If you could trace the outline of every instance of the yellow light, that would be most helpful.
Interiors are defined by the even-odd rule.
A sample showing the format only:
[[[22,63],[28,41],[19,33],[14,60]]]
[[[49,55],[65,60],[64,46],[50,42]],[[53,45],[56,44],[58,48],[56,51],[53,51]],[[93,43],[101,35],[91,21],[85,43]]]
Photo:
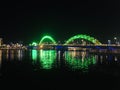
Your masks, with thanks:
[[[40,48],[43,48],[43,45],[40,45]]]

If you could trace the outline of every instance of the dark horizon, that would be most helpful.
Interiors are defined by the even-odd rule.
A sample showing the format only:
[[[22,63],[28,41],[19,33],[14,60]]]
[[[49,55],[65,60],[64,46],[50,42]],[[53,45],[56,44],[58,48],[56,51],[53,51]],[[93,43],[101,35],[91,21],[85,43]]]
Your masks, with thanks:
[[[26,2],[20,3],[16,2],[3,2],[0,9],[1,9],[1,15],[0,20],[1,24],[0,31],[0,37],[3,38],[3,42],[6,43],[22,41],[27,44],[32,42],[33,41],[40,41],[41,37],[47,34],[47,35],[51,35],[56,41],[62,41],[66,40],[71,37],[78,34],[86,34],[94,37],[103,43],[107,43],[108,38],[109,39],[113,41],[114,37],[120,38],[119,30],[120,28],[119,26],[120,22],[120,7],[119,2],[105,1],[96,1],[92,0],[94,1],[88,1],[79,3],[69,2],[60,2],[53,2],[55,3],[49,2],[43,2],[39,3],[31,2]]]

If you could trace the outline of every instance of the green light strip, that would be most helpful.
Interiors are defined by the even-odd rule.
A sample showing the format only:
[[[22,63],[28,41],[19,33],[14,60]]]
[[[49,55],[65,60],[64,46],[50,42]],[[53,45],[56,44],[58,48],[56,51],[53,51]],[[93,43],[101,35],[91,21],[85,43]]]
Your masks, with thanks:
[[[46,35],[47,36],[43,36],[42,39],[41,39],[39,44],[42,44],[45,39],[48,39],[52,41],[54,45],[55,43],[56,45],[56,41],[50,36]]]
[[[87,35],[80,34],[76,35],[68,39],[65,43],[65,45],[71,42],[76,39],[80,39],[78,38],[83,39],[84,39],[89,41],[95,44],[101,44],[98,40],[93,37],[88,36],[88,35]]]

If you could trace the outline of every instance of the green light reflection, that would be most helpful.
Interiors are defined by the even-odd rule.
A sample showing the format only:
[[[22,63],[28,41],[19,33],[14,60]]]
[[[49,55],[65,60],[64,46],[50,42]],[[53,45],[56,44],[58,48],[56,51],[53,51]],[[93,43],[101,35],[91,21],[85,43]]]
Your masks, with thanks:
[[[32,56],[33,64],[35,64],[37,60],[37,50],[32,50]]]
[[[71,68],[73,70],[79,69],[80,71],[80,69],[84,71],[87,71],[90,65],[95,64],[96,63],[96,59],[94,55],[87,55],[87,53],[86,52],[74,51],[66,51],[65,54],[65,58],[67,65],[68,63],[69,68]]]
[[[40,50],[40,62],[43,69],[51,69],[53,66],[54,61],[55,63],[56,55],[56,51],[54,50]]]
[[[39,66],[40,68],[45,69],[51,69],[53,66],[54,61],[55,63],[56,55],[56,51],[54,50],[38,50],[40,51],[36,50],[32,50],[32,56],[33,64],[36,65],[37,63],[37,66],[39,62],[40,63]]]

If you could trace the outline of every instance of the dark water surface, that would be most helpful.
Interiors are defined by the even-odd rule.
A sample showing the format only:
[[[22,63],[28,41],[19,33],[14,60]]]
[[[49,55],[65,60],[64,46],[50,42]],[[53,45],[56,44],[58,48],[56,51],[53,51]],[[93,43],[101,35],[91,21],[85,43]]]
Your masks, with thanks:
[[[79,51],[74,51],[76,50],[70,51],[66,51],[46,50],[0,50],[0,70],[1,86],[7,87],[8,85],[11,87],[15,87],[15,86],[19,88],[24,86],[29,88],[34,87],[34,88],[51,89],[57,89],[55,90],[62,89],[71,89],[75,90],[90,89],[99,90],[103,89],[110,90],[120,90],[119,86],[120,84],[120,54],[109,54],[97,53],[90,54],[89,52]]]

